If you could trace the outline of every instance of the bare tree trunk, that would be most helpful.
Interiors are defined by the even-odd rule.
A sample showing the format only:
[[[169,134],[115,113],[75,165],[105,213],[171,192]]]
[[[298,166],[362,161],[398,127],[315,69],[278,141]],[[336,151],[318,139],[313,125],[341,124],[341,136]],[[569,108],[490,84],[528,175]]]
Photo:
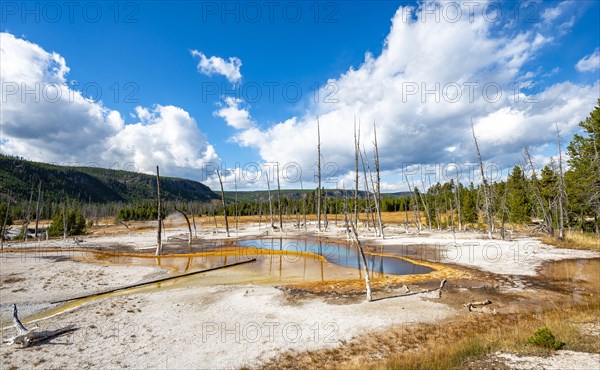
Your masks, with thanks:
[[[277,161],[277,179],[278,199],[278,208],[279,226],[281,231],[283,231],[283,222],[282,218],[281,201],[281,191],[280,187],[279,170],[279,164]]]
[[[358,127],[358,131],[357,133],[356,121],[355,117],[354,128],[354,133],[355,165],[355,182],[354,205],[354,219],[355,227],[358,227],[358,223],[359,215],[358,211],[359,187],[359,156],[360,148],[359,144],[360,140],[360,126]]]
[[[369,228],[369,220],[370,198],[370,194],[366,169],[365,162],[362,152],[362,151],[359,150],[359,155],[360,157],[363,170],[363,174],[365,186],[365,190],[366,208],[365,210],[366,214],[366,223],[367,231]],[[366,152],[365,155],[366,157]]]
[[[197,231],[195,219],[195,211],[196,206],[192,207],[192,212],[191,210],[192,215],[192,219],[194,230],[194,237],[197,237]]]
[[[559,185],[558,204],[559,210],[558,225],[559,231],[558,240],[564,240],[564,208],[563,204],[564,200],[564,182],[562,162],[562,154],[560,132],[556,123],[557,139],[557,143],[559,155]],[[596,146],[594,142],[594,147]]]
[[[27,231],[31,214],[31,209],[33,196],[34,188],[32,183],[32,186],[30,194],[30,199],[29,199],[27,211],[25,219],[22,226],[23,241],[27,241]]]
[[[259,216],[258,225],[259,231],[261,227],[262,215],[262,198],[259,198],[258,211],[258,218]]]
[[[213,220],[215,228],[215,234],[217,234],[219,233],[218,226],[216,218],[216,209],[215,211],[212,205],[211,206],[211,213],[213,217]]]
[[[7,206],[6,211],[1,230],[0,231],[0,250],[4,251],[3,250],[4,238],[5,240],[6,226],[8,221],[8,217],[10,212],[10,208],[12,199],[11,197],[11,193],[9,192],[7,200]]]
[[[300,182],[302,193],[303,204],[302,206],[303,218],[305,233],[307,230],[307,225],[306,206],[306,195],[305,193],[304,195],[302,178],[300,178]]]
[[[404,210],[405,214],[406,230],[405,230],[407,235],[408,234],[410,225],[409,224],[409,219],[408,215],[409,211],[409,207],[406,206],[410,204],[409,203],[405,203]]]
[[[237,181],[237,176],[238,175],[234,174],[235,198],[234,211],[235,226],[236,230],[236,235],[237,235],[239,230],[238,219],[238,200]]]
[[[541,196],[541,194],[537,180],[536,172],[527,147],[524,148],[525,157],[531,168],[532,172],[532,178],[531,185],[533,189],[534,194],[542,211],[544,222],[546,225],[547,230],[546,230],[548,234],[553,235],[553,224],[551,216],[546,209],[544,202]]]
[[[501,220],[501,237],[504,241],[506,236],[505,229],[505,218],[506,202],[508,187],[508,180],[505,185],[505,189],[502,200],[502,204],[501,209],[502,207]]]
[[[424,182],[422,182],[423,191],[415,192],[419,195],[419,199],[420,198],[424,208],[427,216],[428,226],[429,229],[432,230],[432,225],[431,218],[428,205],[424,198],[424,194],[426,194],[424,184]]]
[[[379,203],[377,195],[377,186],[374,181],[372,173],[368,159],[366,159],[367,171],[368,169],[369,177],[371,182],[371,186],[373,189],[374,194],[373,195],[375,206],[375,213],[377,213],[378,218],[378,222],[376,225],[375,220],[373,217],[373,225],[376,230],[377,237],[378,236],[382,236],[382,230],[381,225]],[[365,152],[365,158],[366,156],[366,150]]]
[[[383,239],[385,238],[384,234],[384,230],[381,213],[381,195],[380,172],[380,167],[378,151],[377,136],[376,131],[376,127],[375,122],[373,126],[374,134],[375,163],[376,177],[376,207],[381,238]]]
[[[320,124],[318,119],[317,122],[317,129],[318,143],[317,147],[318,153],[317,169],[318,173],[317,202],[317,217],[318,231],[321,232],[321,153],[320,128]]]
[[[68,201],[66,197],[65,202],[63,216],[63,240],[65,240],[67,239],[68,229]]]
[[[459,231],[463,230],[462,229],[462,225],[461,208],[460,185],[458,178],[458,167],[457,169],[457,173],[456,188],[457,186],[456,193],[456,201],[457,207],[458,221]]]
[[[228,221],[227,210],[224,192],[223,184],[221,176],[219,171],[217,168],[217,174],[220,185],[221,193],[221,197],[224,215],[225,224],[226,232],[227,237],[230,237]]]
[[[343,213],[344,215],[344,228],[346,235],[346,237],[349,241],[350,237],[350,233],[349,222],[347,213],[347,209],[348,197],[346,192],[345,191],[345,186],[343,187],[344,193]],[[354,221],[349,221],[352,222]]]
[[[162,252],[162,241],[161,237],[162,237],[161,233],[162,229],[162,208],[160,190],[160,181],[159,166],[157,166],[156,169],[157,192],[157,208],[158,214],[157,219],[158,223],[157,238],[157,247],[155,253],[156,256],[159,256]]]
[[[492,240],[493,222],[493,218],[491,212],[491,208],[490,201],[487,189],[487,183],[485,177],[485,173],[481,156],[480,151],[475,133],[473,123],[471,119],[471,127],[477,154],[479,162],[482,179],[482,184],[484,193],[485,201],[485,212],[488,225],[488,238]]]
[[[454,214],[454,210],[452,204],[452,198],[451,196],[449,200],[450,208],[450,212],[452,225],[452,229],[454,242],[456,245],[456,234],[455,225]],[[446,201],[448,202],[448,200],[446,197]]]
[[[269,203],[270,221],[271,229],[274,229],[273,210],[272,202],[272,198],[270,188],[270,182],[268,174],[268,172],[267,171],[266,177],[268,192]]]
[[[420,211],[418,203],[417,192],[417,188],[412,185],[408,179],[408,178],[405,172],[405,178],[411,192],[415,206],[415,227],[417,228],[418,232],[420,232],[422,228],[421,224],[420,215]]]
[[[327,193],[327,189],[324,189],[324,201],[323,208],[324,222],[324,226],[325,230],[327,230],[328,224],[328,216],[327,218],[328,212],[328,204]]]
[[[189,233],[188,236],[188,245],[191,245],[192,243],[192,233],[191,224],[188,217],[186,213],[179,209],[175,206],[175,211],[179,212],[185,218],[188,228]]]
[[[38,190],[38,195],[36,205],[36,213],[35,232],[35,236],[36,240],[39,240],[38,235],[38,230],[40,214],[40,203],[42,196],[41,185],[42,185],[40,180]]]
[[[355,227],[353,223],[350,223],[351,227],[360,255],[362,261],[365,278],[366,288],[366,293],[367,301],[372,301],[372,294],[370,286],[370,278],[366,258],[357,232]]]

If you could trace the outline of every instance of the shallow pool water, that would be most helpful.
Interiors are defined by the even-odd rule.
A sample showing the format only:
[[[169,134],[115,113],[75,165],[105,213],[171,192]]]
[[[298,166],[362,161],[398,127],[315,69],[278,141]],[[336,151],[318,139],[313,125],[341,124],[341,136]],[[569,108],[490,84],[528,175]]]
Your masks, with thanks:
[[[336,265],[358,269],[362,267],[362,262],[356,247],[344,244],[314,240],[290,239],[279,238],[281,239],[267,239],[245,240],[237,242],[241,248],[261,249],[280,253],[287,252],[300,258],[299,253],[308,253],[325,258],[329,262]],[[375,276],[392,275],[425,274],[433,270],[429,267],[415,264],[400,258],[378,255],[384,252],[383,248],[371,247],[365,251],[369,271]]]

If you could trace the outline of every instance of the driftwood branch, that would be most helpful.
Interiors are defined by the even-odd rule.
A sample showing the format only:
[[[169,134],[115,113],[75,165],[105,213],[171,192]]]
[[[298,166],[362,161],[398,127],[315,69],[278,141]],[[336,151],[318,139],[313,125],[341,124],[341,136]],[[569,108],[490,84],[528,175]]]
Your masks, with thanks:
[[[17,330],[17,335],[5,341],[8,345],[16,344],[20,344],[22,348],[26,348],[61,335],[77,330],[77,326],[73,324],[55,330],[35,332],[38,328],[37,326],[28,329],[23,325],[18,316],[18,311],[15,303],[13,305],[13,320],[15,327]]]
[[[491,304],[492,303],[489,299],[481,302],[470,302],[464,305],[470,311],[468,312],[472,312],[474,307],[475,309],[477,305],[478,306],[482,306]]]

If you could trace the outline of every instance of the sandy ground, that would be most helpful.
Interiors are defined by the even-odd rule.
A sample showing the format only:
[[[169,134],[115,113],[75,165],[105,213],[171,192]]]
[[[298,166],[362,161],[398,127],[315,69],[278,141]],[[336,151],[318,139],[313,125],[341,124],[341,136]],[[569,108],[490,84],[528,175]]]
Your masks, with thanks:
[[[380,300],[368,303],[357,297],[336,303],[318,298],[292,299],[272,283],[221,285],[229,278],[244,269],[232,268],[205,277],[205,285],[165,286],[124,293],[69,306],[67,311],[37,321],[41,329],[48,330],[74,323],[81,328],[72,334],[54,339],[47,344],[21,350],[3,346],[0,352],[2,368],[29,367],[52,368],[146,368],[236,368],[244,366],[257,366],[273,357],[290,350],[301,351],[343,345],[357,336],[384,330],[389,326],[440,321],[458,314],[457,310],[439,302],[429,293]],[[158,267],[105,265],[71,261],[70,249],[100,248],[126,252],[133,250],[152,252],[156,241],[155,231],[134,231],[129,235],[125,229],[123,234],[97,232],[80,243],[71,241],[48,241],[13,244],[10,252],[2,254],[0,297],[3,323],[10,313],[10,304],[16,302],[22,308],[22,317],[48,306],[47,302],[163,276],[169,272]],[[366,245],[384,245],[386,253],[451,264],[515,278],[535,276],[543,262],[564,259],[600,257],[598,253],[553,248],[528,237],[511,241],[485,240],[477,233],[459,233],[455,242],[453,232],[406,234],[403,228],[388,227],[388,238],[382,241],[367,232],[362,235]],[[345,240],[345,230],[333,228],[318,234],[286,227],[282,233],[250,225],[231,232],[231,238],[284,237],[303,236]],[[225,240],[224,232],[215,233],[210,229],[203,229],[197,235],[204,240]],[[166,237],[176,237],[187,232],[184,227],[169,228]],[[2,329],[2,339],[12,335],[14,328]],[[23,253],[32,249],[43,249],[48,252]],[[164,252],[170,252],[168,243]]]
[[[594,354],[570,351],[568,350],[558,350],[552,355],[547,357],[531,356],[518,356],[513,354],[503,353],[496,354],[496,357],[502,360],[504,364],[512,369],[545,369],[549,370],[578,369],[584,370],[600,368],[600,354]]]
[[[3,324],[12,317],[12,304],[16,302],[23,318],[42,308],[49,308],[49,302],[67,299],[84,294],[88,294],[156,278],[165,275],[169,270],[153,267],[131,266],[123,267],[76,262],[68,259],[74,254],[66,252],[48,252],[44,253],[3,253],[0,257],[0,320]]]
[[[139,294],[110,298],[55,317],[43,326],[45,330],[74,323],[82,328],[71,335],[52,340],[53,345],[14,351],[5,347],[0,351],[5,368],[22,363],[39,364],[45,368],[86,368],[92,366],[99,368],[238,368],[242,366],[254,366],[290,349],[303,350],[315,349],[325,346],[336,346],[368,331],[381,330],[393,324],[409,324],[439,320],[455,315],[455,310],[417,296],[383,300],[370,303],[362,302],[341,305],[325,303],[316,298],[299,303],[285,303],[282,291],[272,287],[246,285],[242,286],[218,286],[171,290],[149,294]]]

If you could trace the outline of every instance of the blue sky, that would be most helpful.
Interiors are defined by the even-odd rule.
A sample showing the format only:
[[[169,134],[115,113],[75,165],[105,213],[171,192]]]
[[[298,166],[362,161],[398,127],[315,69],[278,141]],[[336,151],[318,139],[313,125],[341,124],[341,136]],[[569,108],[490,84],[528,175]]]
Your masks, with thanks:
[[[59,81],[69,91],[78,91],[85,97],[100,97],[91,108],[80,102],[33,102],[9,95],[3,103],[2,151],[38,160],[63,163],[134,164],[142,172],[161,164],[166,174],[194,178],[214,185],[214,179],[203,174],[203,162],[222,162],[227,169],[245,163],[296,162],[303,170],[303,181],[311,182],[310,167],[315,160],[316,117],[321,117],[325,160],[337,168],[329,186],[350,186],[353,155],[351,141],[354,117],[360,120],[365,150],[370,151],[373,120],[379,127],[385,190],[403,190],[402,171],[408,162],[436,172],[447,162],[471,163],[474,159],[469,122],[473,119],[486,160],[505,170],[520,160],[522,146],[529,145],[540,163],[546,163],[554,153],[552,129],[556,123],[567,141],[599,98],[600,1],[504,2],[473,2],[470,11],[466,4],[403,1],[293,2],[202,2],[198,1],[82,2],[70,9],[62,3],[30,2],[3,2],[2,7],[3,84]],[[464,97],[458,102],[448,102],[443,90],[441,103],[422,92],[421,87],[465,86],[465,82],[476,83],[473,103]],[[60,76],[30,75],[12,68],[11,63],[48,69],[42,59],[56,52],[69,71]],[[228,62],[238,60],[240,78],[234,81],[215,65]],[[497,103],[482,98],[484,84],[499,86],[503,95]],[[37,44],[44,56],[35,58],[23,51]],[[44,136],[39,133],[57,126],[66,133]],[[411,96],[402,95],[415,85],[421,90]],[[206,58],[207,67],[202,71],[200,54]],[[241,187],[254,188],[263,186],[250,182]],[[523,95],[514,98],[516,85]]]

